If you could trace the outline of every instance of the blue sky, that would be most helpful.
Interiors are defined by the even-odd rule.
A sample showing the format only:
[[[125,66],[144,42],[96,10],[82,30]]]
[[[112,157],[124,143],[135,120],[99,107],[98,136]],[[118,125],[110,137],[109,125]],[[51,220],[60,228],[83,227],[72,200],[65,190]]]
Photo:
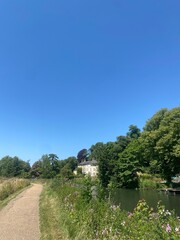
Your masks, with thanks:
[[[79,0],[26,0],[0,0],[0,157],[7,155],[12,156],[16,155],[25,160],[30,159],[32,163],[40,158],[44,153],[56,153],[60,159],[75,155],[83,148],[88,148],[97,142],[115,141],[117,136],[126,134],[130,123],[142,128],[147,120],[157,111],[164,107],[171,108],[180,106],[180,4],[180,0],[142,0],[138,1],[116,0],[97,0],[93,1]]]

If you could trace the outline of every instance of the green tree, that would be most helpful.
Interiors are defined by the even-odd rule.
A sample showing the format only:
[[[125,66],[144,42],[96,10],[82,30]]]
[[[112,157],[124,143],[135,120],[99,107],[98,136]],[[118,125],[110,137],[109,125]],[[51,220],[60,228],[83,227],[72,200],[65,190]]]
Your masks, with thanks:
[[[87,149],[83,149],[79,151],[77,155],[78,164],[79,163],[80,163],[87,160],[88,158],[88,150]]]
[[[51,168],[54,176],[58,174],[60,172],[59,159],[57,155],[52,153],[50,154],[48,154],[48,158],[50,162]]]
[[[160,110],[152,116],[153,117],[149,119],[146,123],[143,129],[145,131],[153,131],[158,129],[162,120],[163,120],[164,116],[168,110],[167,108],[164,108]]]
[[[148,120],[148,123],[144,129],[146,129],[141,136],[142,140],[142,150],[144,158],[144,164],[145,162],[147,167],[149,165],[151,170],[151,166],[153,165],[153,172],[155,169],[169,182],[171,181],[171,177],[180,172],[180,150],[179,152],[180,146],[180,108],[178,107],[171,110],[162,110],[153,116],[152,119]],[[158,119],[157,123],[154,121]],[[149,127],[149,122],[150,124],[151,127]]]
[[[179,152],[180,144],[180,108],[174,108],[166,113],[163,120],[162,121],[159,128],[156,133],[157,139],[158,139],[156,143],[155,150],[156,155],[158,155],[158,159],[162,171],[161,172],[162,176],[169,181],[170,181],[172,177],[176,174],[180,173],[180,150]],[[161,136],[159,139],[159,135]]]
[[[115,170],[115,172],[113,180],[116,186],[120,187],[129,188],[133,188],[138,187],[138,179],[137,172],[141,169],[141,165],[140,164],[142,156],[141,155],[141,145],[139,140],[135,140],[131,142],[123,152],[119,154],[119,158],[116,165]]]
[[[78,163],[76,158],[74,157],[70,157],[66,159],[66,164],[68,164],[68,165],[72,172],[73,171],[76,169],[77,166],[77,162]]]
[[[105,144],[101,143],[103,142],[99,142],[94,145],[91,146],[90,151],[90,158],[92,159],[96,159],[98,163],[99,179],[103,187],[107,187],[114,173],[114,169],[116,162],[116,161],[118,158],[118,151],[117,144],[114,142],[109,142]]]
[[[121,136],[123,135],[119,136],[118,135],[116,143],[117,145],[118,150],[116,150],[120,153],[126,148],[131,141],[129,137],[127,136]]]
[[[42,173],[42,161],[41,160],[34,162],[34,163],[31,168],[30,175],[33,177],[40,177]]]
[[[61,169],[60,173],[63,178],[69,179],[73,178],[73,173],[69,165],[67,164]]]
[[[129,128],[129,132],[128,130],[127,136],[131,139],[136,139],[140,137],[141,132],[139,128],[135,125],[130,125]]]
[[[4,156],[0,161],[0,176],[11,177],[17,176],[24,175],[30,171],[30,166],[29,162],[26,162],[22,160],[15,156],[16,157]]]

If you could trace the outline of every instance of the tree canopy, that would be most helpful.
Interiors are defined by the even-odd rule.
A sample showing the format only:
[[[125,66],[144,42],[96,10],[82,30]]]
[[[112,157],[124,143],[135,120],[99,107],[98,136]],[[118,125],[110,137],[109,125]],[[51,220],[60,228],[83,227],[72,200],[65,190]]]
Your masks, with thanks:
[[[30,170],[30,166],[29,162],[26,162],[22,160],[15,156],[16,157],[4,156],[0,161],[0,176],[6,177],[27,176],[27,174]]]
[[[135,187],[138,183],[136,173],[139,171],[154,174],[158,174],[169,182],[173,176],[180,173],[180,107],[169,110],[165,108],[160,110],[151,117],[146,123],[141,133],[140,129],[135,125],[130,125],[129,130],[125,136],[120,135],[115,142],[109,142],[105,144],[101,143],[97,143],[90,148],[90,158],[94,158],[98,161],[99,169],[99,178],[103,186],[107,186],[111,182],[117,186],[124,187]]]

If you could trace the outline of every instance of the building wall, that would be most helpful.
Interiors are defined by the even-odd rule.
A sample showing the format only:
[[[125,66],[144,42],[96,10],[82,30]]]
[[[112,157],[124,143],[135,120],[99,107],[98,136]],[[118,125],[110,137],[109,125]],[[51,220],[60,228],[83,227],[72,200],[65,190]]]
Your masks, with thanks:
[[[93,177],[96,176],[97,176],[98,171],[98,167],[97,166],[86,165],[82,166],[78,166],[79,169],[79,167],[82,168],[82,173],[84,174],[88,174]]]

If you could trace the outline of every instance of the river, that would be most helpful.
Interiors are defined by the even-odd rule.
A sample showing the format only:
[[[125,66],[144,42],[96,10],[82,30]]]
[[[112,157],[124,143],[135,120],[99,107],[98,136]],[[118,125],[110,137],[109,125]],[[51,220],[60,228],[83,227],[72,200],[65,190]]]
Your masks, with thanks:
[[[150,207],[156,208],[158,202],[161,201],[164,206],[169,210],[175,210],[175,212],[179,217],[180,215],[180,194],[172,195],[174,194],[169,194],[155,190],[138,190],[120,189],[116,189],[114,193],[113,194],[112,200],[114,204],[118,204],[122,207],[121,208],[128,211],[132,211],[136,206],[139,200],[144,199]]]

